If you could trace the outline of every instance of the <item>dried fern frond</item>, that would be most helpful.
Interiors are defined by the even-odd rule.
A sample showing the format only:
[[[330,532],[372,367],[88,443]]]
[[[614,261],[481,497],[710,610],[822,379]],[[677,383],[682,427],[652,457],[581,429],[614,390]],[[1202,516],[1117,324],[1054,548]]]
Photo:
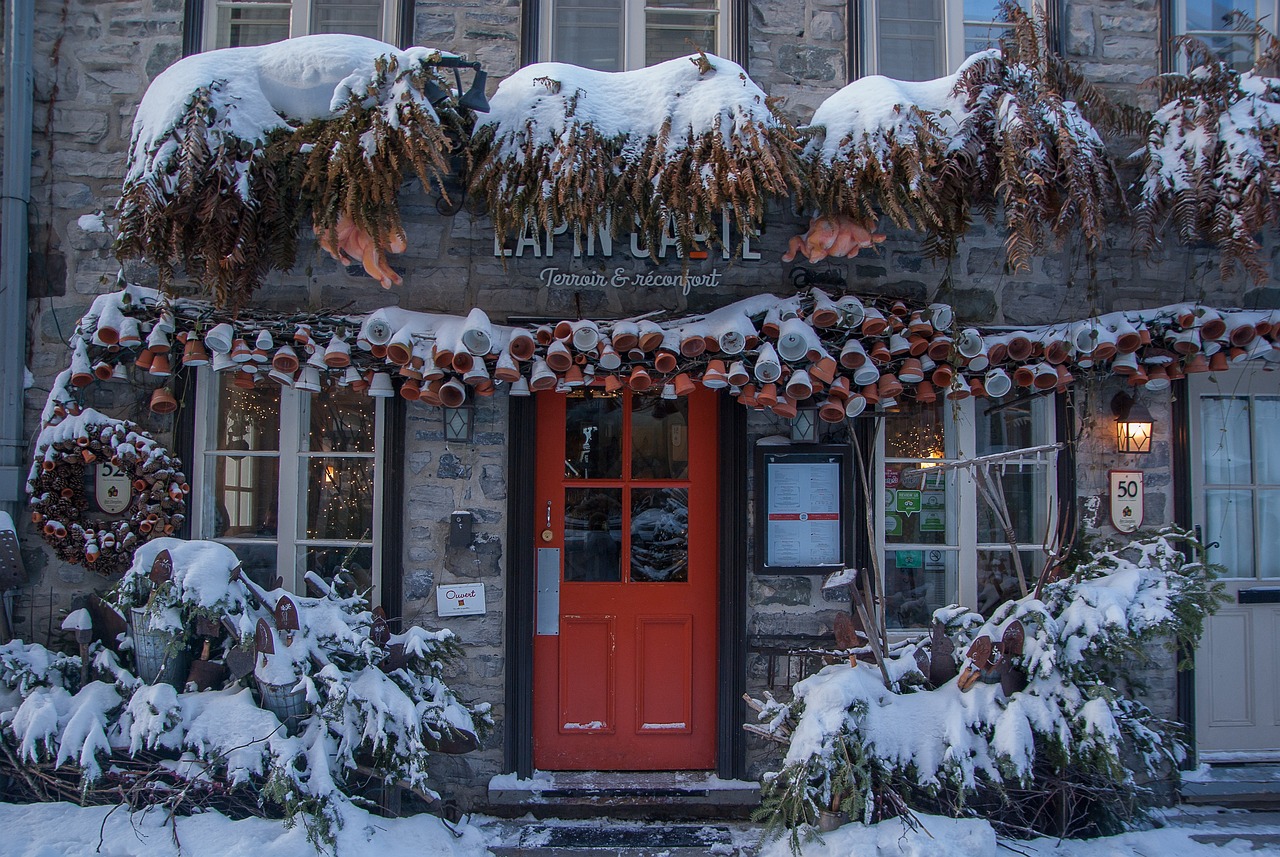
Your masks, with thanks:
[[[1178,39],[1176,48],[1184,54],[1190,72],[1161,76],[1157,86],[1165,102],[1152,118],[1143,154],[1139,201],[1136,210],[1140,244],[1149,250],[1158,245],[1163,232],[1171,226],[1184,244],[1212,243],[1219,249],[1222,278],[1230,276],[1238,263],[1256,283],[1266,280],[1266,269],[1260,258],[1259,232],[1280,220],[1280,79],[1271,76],[1280,57],[1280,42],[1245,15],[1235,15],[1236,27],[1255,33],[1259,41],[1259,55],[1252,70],[1242,73],[1226,63],[1206,44],[1189,36]]]
[[[499,235],[518,234],[530,226],[548,229],[567,223],[575,234],[601,230],[617,233],[636,225],[654,248],[667,237],[687,259],[699,239],[718,241],[722,212],[731,207],[737,228],[747,235],[759,229],[768,197],[784,197],[801,190],[792,131],[741,68],[725,59],[700,54],[632,72],[603,73],[561,64],[527,66],[504,81],[491,102],[492,112],[471,141],[475,167],[470,188],[485,202]]]
[[[381,255],[401,230],[397,202],[399,187],[411,169],[424,183],[440,185],[455,138],[463,135],[464,115],[450,99],[437,111],[424,94],[441,54],[425,47],[402,51],[368,38],[313,36],[260,47],[208,52],[181,60],[162,73],[147,91],[135,120],[119,211],[118,257],[141,257],[156,265],[163,285],[170,283],[179,265],[223,307],[244,307],[268,270],[289,270],[295,261],[297,233],[302,212],[311,209],[318,227],[330,231],[343,209],[374,238]]]
[[[1073,98],[1081,94],[1096,100],[1092,111],[1124,127],[1137,127],[1139,114],[1134,109],[1108,105],[1078,73],[1047,49],[1042,26],[1014,4],[1006,4],[1005,13],[1013,26],[1002,42],[1002,50],[974,54],[954,76],[912,84],[875,76],[857,81],[823,103],[813,118],[813,136],[803,155],[816,206],[826,213],[848,215],[866,221],[884,213],[900,226],[925,232],[928,252],[952,256],[976,209],[988,216],[1003,210],[1009,265],[1021,269],[1051,241],[1079,231],[1091,251],[1099,248],[1108,215],[1124,208],[1115,169],[1096,130]]]

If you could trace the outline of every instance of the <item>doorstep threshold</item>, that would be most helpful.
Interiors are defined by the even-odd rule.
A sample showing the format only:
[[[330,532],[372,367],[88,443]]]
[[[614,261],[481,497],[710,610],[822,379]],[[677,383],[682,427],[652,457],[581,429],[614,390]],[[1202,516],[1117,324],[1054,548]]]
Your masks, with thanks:
[[[712,772],[692,771],[655,771],[633,772],[595,771],[535,771],[532,777],[522,780],[514,774],[497,775],[490,780],[488,790],[489,804],[500,806],[540,804],[609,806],[621,804],[656,803],[685,806],[725,806],[748,807],[759,805],[760,785],[754,781],[721,779]]]

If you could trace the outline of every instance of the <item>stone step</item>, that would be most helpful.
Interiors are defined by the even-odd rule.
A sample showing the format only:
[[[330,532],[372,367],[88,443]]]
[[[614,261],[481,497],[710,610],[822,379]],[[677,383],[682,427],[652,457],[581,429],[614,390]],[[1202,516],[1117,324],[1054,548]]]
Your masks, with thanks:
[[[557,820],[546,823],[528,822],[499,822],[487,830],[490,851],[498,857],[521,857],[527,855],[567,857],[704,857],[711,854],[720,857],[750,857],[759,838],[755,829],[717,824],[694,824],[630,823],[604,819],[583,824]]]
[[[1213,764],[1184,774],[1179,790],[1183,802],[1195,805],[1214,805],[1252,808],[1257,809],[1280,809],[1280,764]]]
[[[745,818],[760,802],[759,784],[753,781],[723,780],[708,772],[538,772],[532,778],[521,780],[512,775],[495,776],[489,783],[488,796],[490,811],[511,808],[540,815],[558,815],[636,812],[657,812],[668,818]]]

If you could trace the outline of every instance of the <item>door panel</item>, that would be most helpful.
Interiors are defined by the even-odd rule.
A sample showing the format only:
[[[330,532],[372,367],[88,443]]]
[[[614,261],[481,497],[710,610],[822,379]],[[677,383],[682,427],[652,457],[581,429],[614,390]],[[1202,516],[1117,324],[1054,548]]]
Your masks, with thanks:
[[[651,770],[710,769],[715,765],[718,538],[715,397],[711,391],[701,390],[688,398],[672,400],[634,396],[629,390],[617,395],[540,393],[537,404],[538,461],[535,512],[540,556],[560,563],[558,624],[541,620],[534,641],[534,763],[544,770]],[[539,590],[547,588],[552,568],[539,569]]]
[[[1195,695],[1197,749],[1205,760],[1239,761],[1280,758],[1280,670],[1275,653],[1280,642],[1280,611],[1274,603],[1238,604],[1240,591],[1274,587],[1280,574],[1280,551],[1275,550],[1275,534],[1280,531],[1280,442],[1274,426],[1280,415],[1280,382],[1274,372],[1236,370],[1190,376],[1193,517],[1208,547],[1208,559],[1226,568],[1223,584],[1230,600],[1206,621],[1205,633],[1196,654]]]

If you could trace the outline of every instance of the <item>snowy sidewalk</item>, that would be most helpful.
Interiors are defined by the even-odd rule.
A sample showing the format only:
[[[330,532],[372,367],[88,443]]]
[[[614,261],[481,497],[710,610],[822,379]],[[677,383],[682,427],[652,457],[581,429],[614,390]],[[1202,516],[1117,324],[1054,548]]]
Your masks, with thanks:
[[[683,824],[622,822],[604,819],[582,822],[476,818],[453,833],[432,816],[385,820],[357,812],[338,836],[339,857],[479,857],[538,853],[539,857],[681,857],[694,854],[732,857],[791,857],[785,840],[760,846],[760,826],[740,823]],[[1231,854],[1280,854],[1280,813],[1198,808],[1166,812],[1158,820],[1164,827],[1093,840],[998,841],[986,822],[922,816],[923,830],[908,831],[897,820],[872,827],[849,825],[803,847],[803,857],[1088,857],[1224,857]],[[178,819],[176,833],[160,810],[134,815],[104,807],[81,808],[68,804],[0,805],[0,857],[296,857],[316,853],[300,827],[286,829],[281,823],[258,819],[232,821],[214,812]],[[574,844],[566,830],[587,830],[596,844]]]

